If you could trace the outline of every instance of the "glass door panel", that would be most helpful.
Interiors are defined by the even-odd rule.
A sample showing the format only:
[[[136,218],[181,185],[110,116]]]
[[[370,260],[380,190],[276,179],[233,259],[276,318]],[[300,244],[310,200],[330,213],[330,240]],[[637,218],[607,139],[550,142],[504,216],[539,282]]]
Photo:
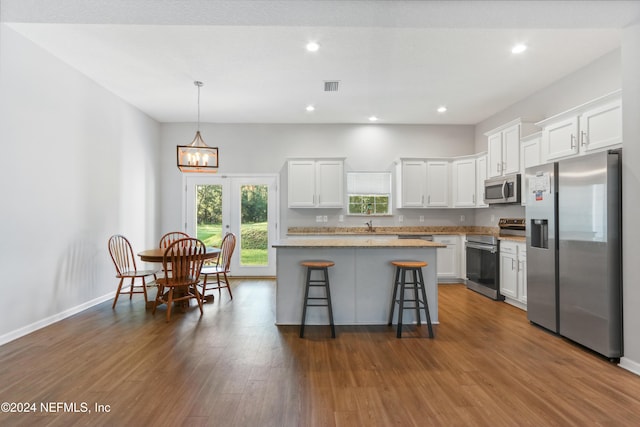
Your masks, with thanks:
[[[222,206],[223,190],[223,186],[218,184],[201,184],[195,186],[196,200],[196,237],[204,242],[207,247],[219,247],[221,243],[223,235],[222,230],[222,219],[223,211]]]
[[[236,246],[231,261],[231,276],[275,276],[275,251],[271,246],[277,235],[277,207],[276,176],[264,177],[250,177],[246,176],[230,177],[213,177],[195,176],[186,178],[186,190],[185,229],[188,234],[196,236],[208,246],[219,246],[224,235],[229,231],[237,236]]]
[[[268,209],[269,201],[268,197],[269,193],[267,185],[240,185],[241,204],[240,231],[240,266],[268,266]]]

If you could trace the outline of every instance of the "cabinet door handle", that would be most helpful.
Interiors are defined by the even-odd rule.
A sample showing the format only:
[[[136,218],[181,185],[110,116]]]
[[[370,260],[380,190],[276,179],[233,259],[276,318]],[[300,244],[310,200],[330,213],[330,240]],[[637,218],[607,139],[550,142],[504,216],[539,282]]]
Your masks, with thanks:
[[[502,162],[497,162],[497,173],[500,173],[501,171],[500,167],[501,163]]]
[[[427,204],[430,204],[430,195],[428,195]]]
[[[586,145],[587,135],[585,131],[581,131],[581,146],[585,147],[584,146]]]
[[[505,171],[507,169],[506,164],[506,162],[502,162],[502,171]]]
[[[576,138],[574,134],[571,134],[571,149],[575,149],[576,147],[576,143],[575,145]]]
[[[510,260],[512,261],[512,267],[511,265],[512,270],[515,270],[514,260],[515,261],[514,259]]]
[[[421,195],[421,205],[424,205],[424,195]]]
[[[474,193],[472,196],[472,203],[475,204],[476,202],[476,197]]]

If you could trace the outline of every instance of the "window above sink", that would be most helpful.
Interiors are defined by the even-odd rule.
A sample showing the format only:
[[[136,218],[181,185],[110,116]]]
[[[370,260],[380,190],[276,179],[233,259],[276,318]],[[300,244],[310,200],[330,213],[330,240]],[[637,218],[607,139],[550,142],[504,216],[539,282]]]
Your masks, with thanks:
[[[347,180],[348,216],[390,216],[392,203],[391,196],[391,172],[384,171],[382,172],[347,172]]]

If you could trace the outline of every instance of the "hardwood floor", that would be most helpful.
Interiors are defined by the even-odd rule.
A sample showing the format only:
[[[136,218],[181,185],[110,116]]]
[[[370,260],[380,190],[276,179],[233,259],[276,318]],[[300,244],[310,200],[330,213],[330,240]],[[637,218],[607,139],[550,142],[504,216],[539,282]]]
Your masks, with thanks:
[[[0,347],[0,402],[36,402],[36,413],[0,413],[0,425],[49,426],[89,425],[94,426],[435,426],[640,426],[640,378],[573,344],[527,323],[526,313],[504,303],[491,301],[458,285],[440,285],[440,324],[435,327],[436,338],[427,339],[427,327],[406,326],[402,339],[395,339],[395,329],[384,326],[337,326],[337,339],[330,339],[329,327],[308,326],[304,340],[298,337],[298,327],[274,325],[274,281],[265,280],[237,280],[232,283],[234,300],[225,295],[204,306],[204,317],[194,305],[185,314],[177,310],[167,325],[163,307],[153,317],[140,298],[120,301],[114,311],[110,301]],[[57,413],[43,411],[41,405],[48,403]],[[74,403],[78,412],[68,412]],[[102,405],[103,412],[96,411],[96,404]]]

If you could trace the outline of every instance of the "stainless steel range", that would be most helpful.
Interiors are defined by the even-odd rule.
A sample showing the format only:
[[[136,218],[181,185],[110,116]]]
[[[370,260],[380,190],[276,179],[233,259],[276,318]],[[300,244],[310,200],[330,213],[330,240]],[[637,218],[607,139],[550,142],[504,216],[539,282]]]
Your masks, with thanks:
[[[500,294],[499,253],[499,241],[498,237],[491,235],[467,235],[466,253],[467,287],[488,297],[495,300],[504,300],[504,296]],[[525,218],[502,218],[499,220],[500,236],[525,236]]]
[[[466,266],[467,278],[466,283],[468,288],[495,300],[501,300],[505,298],[499,293],[499,265],[498,240],[496,236],[488,235],[467,235],[466,252]]]

